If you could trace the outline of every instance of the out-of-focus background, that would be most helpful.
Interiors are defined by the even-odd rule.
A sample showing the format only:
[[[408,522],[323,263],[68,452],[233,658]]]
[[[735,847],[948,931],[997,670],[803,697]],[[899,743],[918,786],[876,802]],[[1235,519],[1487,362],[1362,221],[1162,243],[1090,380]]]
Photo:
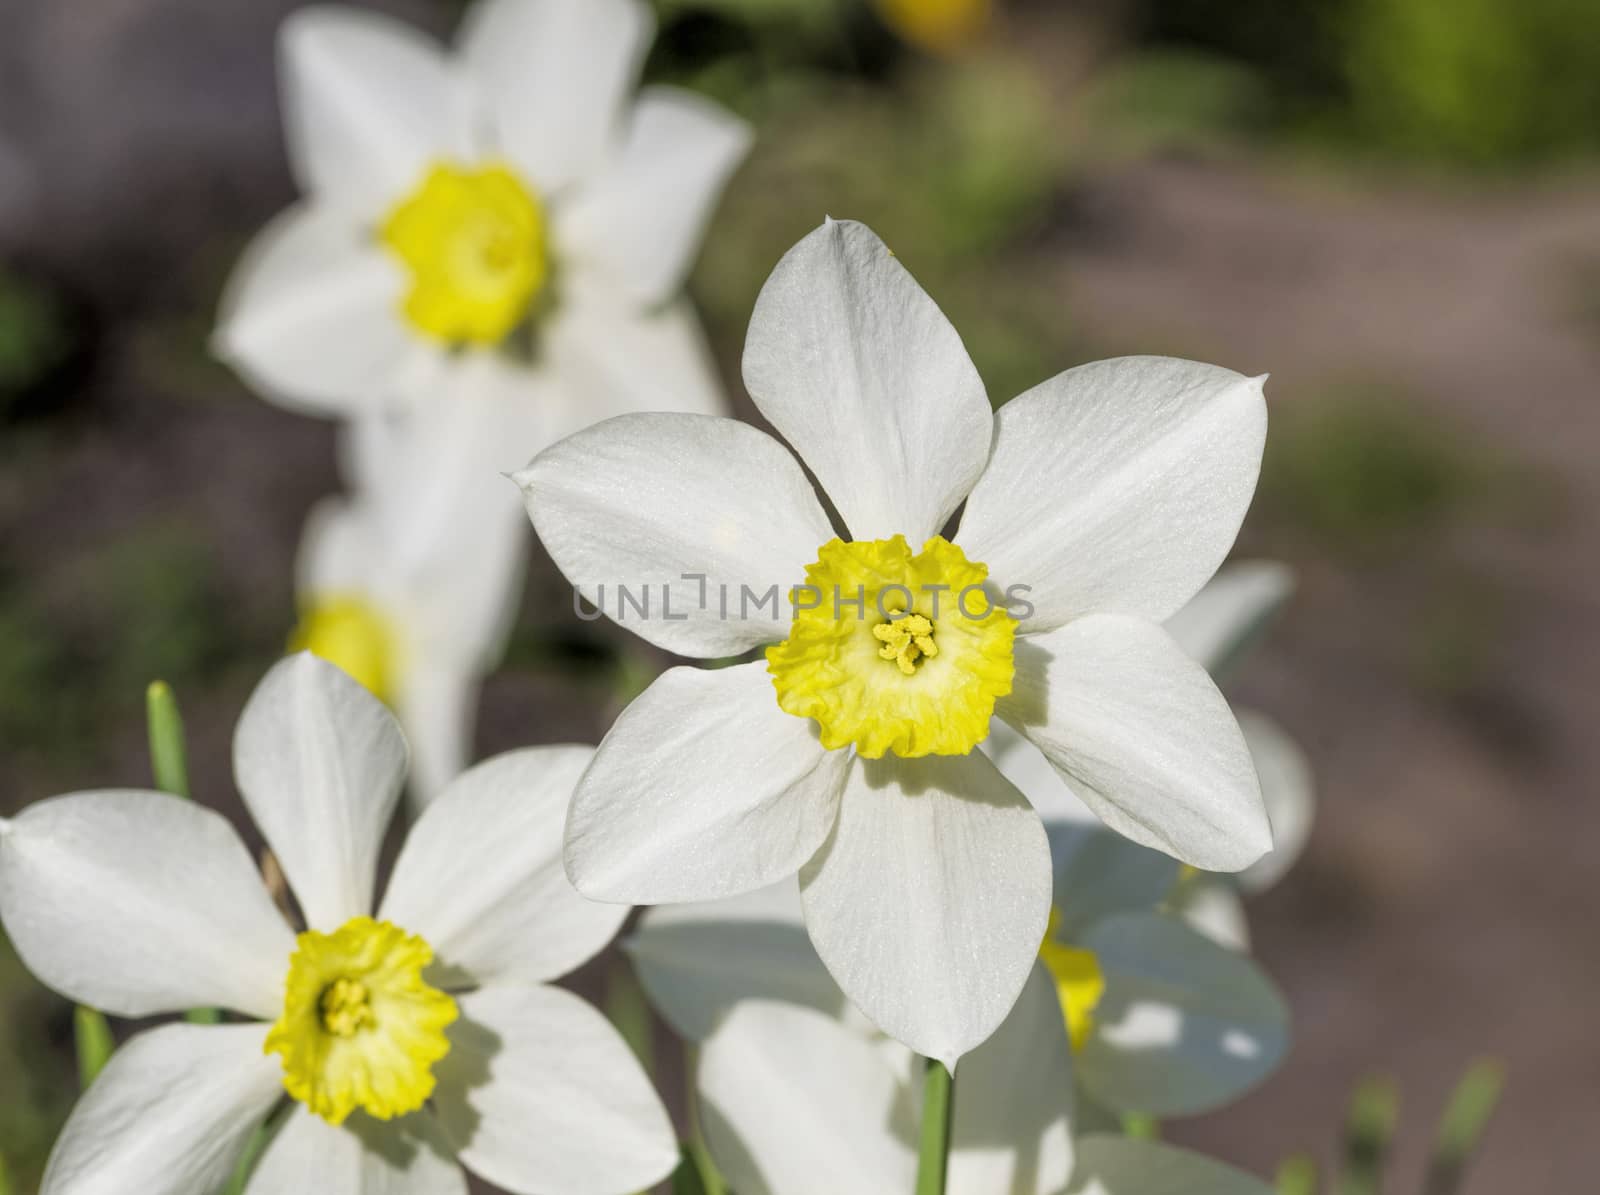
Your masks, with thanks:
[[[737,383],[742,331],[758,288],[781,253],[828,213],[869,221],[961,329],[997,403],[1074,363],[1123,353],[1175,353],[1273,377],[1266,471],[1238,553],[1288,560],[1301,576],[1297,596],[1231,694],[1280,718],[1312,756],[1322,801],[1308,853],[1286,882],[1250,906],[1259,955],[1293,1004],[1297,1043],[1283,1071],[1233,1108],[1164,1131],[1268,1176],[1289,1153],[1335,1154],[1351,1086],[1371,1073],[1394,1077],[1402,1122],[1388,1192],[1417,1192],[1434,1118],[1463,1065],[1487,1054],[1507,1067],[1508,1093],[1465,1190],[1473,1195],[1594,1190],[1600,1110],[1600,847],[1600,93],[1600,7],[1591,0],[1108,0],[922,4],[847,0],[660,0],[662,33],[646,74],[711,93],[757,123],[759,145],[729,191],[691,284],[742,414],[754,414]],[[267,406],[207,357],[220,283],[248,236],[293,197],[280,137],[272,55],[286,0],[4,0],[0,39],[0,813],[71,788],[146,785],[142,692],[156,675],[174,683],[189,719],[197,797],[236,814],[227,743],[245,695],[283,646],[294,615],[290,563],[308,506],[337,486],[333,428]],[[485,693],[479,755],[527,743],[595,738],[662,658],[607,623],[579,623],[559,575],[538,556],[510,657]],[[75,1091],[68,1006],[36,985],[0,943],[0,1150],[27,1191]],[[445,35],[461,5],[412,0],[380,6]]]

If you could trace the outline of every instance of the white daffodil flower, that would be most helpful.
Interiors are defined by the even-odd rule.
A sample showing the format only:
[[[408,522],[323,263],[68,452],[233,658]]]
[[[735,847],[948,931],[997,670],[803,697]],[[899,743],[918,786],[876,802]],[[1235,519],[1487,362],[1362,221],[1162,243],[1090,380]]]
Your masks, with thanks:
[[[1254,759],[1274,840],[1273,849],[1254,864],[1237,874],[1194,873],[1183,877],[1170,902],[1193,926],[1225,945],[1242,951],[1249,948],[1249,930],[1240,894],[1253,895],[1274,886],[1300,857],[1310,836],[1315,814],[1315,787],[1311,766],[1302,749],[1275,720],[1254,710],[1236,709],[1235,713]],[[1223,686],[1294,591],[1294,573],[1286,566],[1270,562],[1252,561],[1227,564],[1203,590],[1165,624],[1175,640]]]
[[[898,1043],[872,1038],[826,1014],[802,1005],[760,999],[744,1001],[729,1009],[706,1040],[696,1063],[698,1107],[707,1146],[731,1188],[743,1195],[876,1195],[913,1189],[921,1093],[914,1056]],[[1185,1151],[1112,1137],[1090,1136],[1074,1141],[1069,1133],[1070,1087],[1037,1088],[1052,1068],[1039,1054],[1065,1053],[1064,1032],[1052,1006],[1030,999],[1031,983],[1018,1008],[1037,1011],[1038,1025],[1015,1017],[963,1061],[955,1099],[946,1188],[949,1195],[1266,1195],[1271,1189],[1249,1176]],[[1059,1043],[1047,1041],[1045,1029],[1053,1028]]]
[[[305,196],[259,235],[229,285],[216,338],[217,351],[263,394],[289,407],[338,416],[461,393],[456,417],[500,419],[519,429],[532,414],[547,442],[605,415],[640,408],[720,411],[723,402],[692,311],[675,298],[717,197],[749,146],[747,126],[708,100],[670,87],[632,93],[653,33],[653,16],[642,0],[485,0],[471,9],[453,51],[399,21],[366,10],[319,6],[297,10],[284,23],[280,47],[281,87],[290,164]]]
[[[466,1195],[465,1167],[511,1192],[632,1192],[651,1185],[674,1167],[678,1149],[664,1110],[626,1044],[595,1009],[548,982],[596,954],[615,932],[627,910],[587,903],[565,881],[559,853],[563,806],[592,749],[558,746],[508,753],[465,773],[432,803],[408,835],[377,913],[372,912],[380,846],[405,778],[407,747],[395,719],[367,691],[333,666],[303,653],[270,670],[243,712],[234,741],[235,773],[244,799],[293,890],[307,927],[297,935],[277,910],[240,838],[219,814],[167,794],[131,791],[84,792],[39,802],[0,826],[0,916],[20,956],[39,979],[68,998],[126,1017],[154,1017],[194,1007],[220,1007],[249,1019],[220,1025],[173,1024],[143,1032],[121,1047],[77,1106],[51,1154],[43,1195],[192,1195],[222,1186],[252,1134],[286,1095],[293,1101],[248,1184],[249,1195],[385,1192],[405,1195]]]
[[[366,440],[394,471],[370,470],[370,484],[358,485],[355,498],[329,498],[314,508],[304,531],[296,568],[299,619],[290,644],[336,663],[391,707],[402,724],[412,751],[411,794],[419,803],[431,799],[462,771],[470,760],[480,682],[499,662],[514,619],[527,549],[527,524],[516,504],[506,502],[504,479],[475,467],[479,448],[461,421],[437,418],[432,410],[419,414],[415,429],[390,446],[373,443],[383,430],[372,426]],[[428,461],[408,461],[405,451],[426,445]]]
[[[1271,846],[1250,756],[1228,706],[1206,674],[1159,626],[1208,580],[1232,544],[1257,479],[1266,421],[1261,382],[1212,366],[1152,357],[1105,362],[1066,372],[994,412],[954,328],[878,238],[861,224],[829,221],[785,256],[758,299],[746,344],[744,376],[757,405],[825,489],[851,538],[840,539],[795,457],[774,438],[734,420],[667,414],[621,416],[554,445],[517,476],[543,544],[583,596],[654,644],[689,657],[731,657],[765,645],[767,659],[723,669],[672,668],[622,714],[577,790],[567,826],[566,865],[579,890],[594,898],[648,904],[733,896],[800,873],[808,933],[838,984],[873,1022],[920,1053],[951,1063],[998,1027],[1026,982],[1049,917],[1050,851],[1037,812],[977,749],[995,713],[1033,740],[1113,829],[1209,870],[1240,870]],[[964,501],[957,543],[939,534]]]

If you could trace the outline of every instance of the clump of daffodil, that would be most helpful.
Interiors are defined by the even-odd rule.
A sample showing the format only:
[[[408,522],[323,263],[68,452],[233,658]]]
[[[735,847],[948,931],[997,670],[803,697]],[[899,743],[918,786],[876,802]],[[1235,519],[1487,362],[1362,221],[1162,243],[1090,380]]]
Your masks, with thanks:
[[[234,743],[235,772],[243,798],[284,872],[306,924],[296,932],[276,906],[238,835],[217,813],[168,794],[120,790],[79,793],[39,802],[0,826],[0,917],[28,968],[62,995],[124,1017],[153,1017],[195,1007],[221,1007],[246,1019],[215,1025],[171,1024],[138,1034],[118,1051],[76,1107],[53,1150],[41,1191],[48,1195],[187,1195],[221,1188],[256,1129],[286,1096],[293,1102],[249,1180],[250,1195],[312,1190],[351,1195],[375,1189],[464,1193],[463,1165],[508,1191],[622,1194],[654,1184],[676,1164],[676,1143],[664,1110],[625,1043],[596,1010],[548,982],[591,957],[614,935],[627,909],[589,904],[566,883],[558,851],[564,805],[592,750],[582,747],[537,748],[496,757],[459,777],[429,807],[407,837],[382,900],[374,907],[379,851],[406,774],[407,745],[392,715],[358,683],[328,663],[304,653],[279,663],[260,684],[241,717]]]
[[[1256,485],[1267,420],[1261,382],[1217,367],[1156,357],[1084,365],[994,410],[954,328],[880,240],[861,224],[829,221],[788,253],[762,291],[746,339],[744,378],[758,408],[810,470],[842,522],[836,531],[796,457],[774,438],[734,420],[667,414],[620,416],[553,445],[516,476],[545,547],[582,594],[654,644],[690,658],[732,657],[763,647],[763,658],[730,668],[669,670],[621,715],[576,791],[567,826],[566,865],[579,890],[596,899],[655,904],[738,895],[799,872],[808,935],[845,994],[876,1024],[919,1052],[951,1063],[998,1027],[1031,972],[1052,906],[1049,849],[1038,814],[980,750],[996,716],[1029,738],[1113,830],[1209,871],[1242,870],[1272,843],[1250,754],[1224,698],[1159,625],[1199,590],[1228,553]],[[655,593],[654,618],[619,604],[617,588]]]
[[[638,73],[654,32],[651,11],[642,0],[482,0],[470,9],[453,50],[393,18],[352,7],[314,6],[293,12],[281,29],[280,76],[289,159],[305,197],[260,233],[230,282],[216,336],[217,351],[263,395],[299,410],[341,415],[447,402],[455,419],[497,423],[500,445],[551,439],[606,415],[636,409],[721,410],[722,400],[693,315],[677,294],[722,187],[747,150],[747,127],[710,101],[682,90],[652,86],[636,96]],[[491,456],[482,466],[490,474],[516,463]]]

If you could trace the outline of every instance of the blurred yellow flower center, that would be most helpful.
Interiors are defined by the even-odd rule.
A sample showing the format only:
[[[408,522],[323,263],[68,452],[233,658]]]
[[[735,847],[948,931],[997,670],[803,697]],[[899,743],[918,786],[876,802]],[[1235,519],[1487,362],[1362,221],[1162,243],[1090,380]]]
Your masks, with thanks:
[[[966,48],[985,30],[992,16],[993,0],[874,0],[885,22],[901,38],[924,49],[940,54],[952,54]]]
[[[831,751],[853,744],[862,757],[881,758],[887,751],[905,757],[966,754],[986,738],[996,699],[1012,690],[1015,620],[1003,608],[993,605],[983,588],[987,567],[967,560],[959,547],[936,535],[916,555],[899,535],[891,539],[847,543],[836,538],[820,548],[817,561],[806,569],[807,583],[792,590],[793,619],[788,640],[767,649],[766,658],[782,710],[818,722],[822,744]]]
[[[290,652],[308,651],[340,668],[381,700],[388,702],[392,696],[396,660],[395,637],[386,619],[370,602],[353,595],[329,595],[313,601],[304,611],[300,621],[290,636]]]
[[[434,956],[426,942],[388,923],[359,916],[329,935],[312,930],[298,935],[296,952],[290,958],[283,1015],[266,1036],[265,1051],[282,1055],[285,1090],[331,1124],[341,1124],[356,1107],[381,1120],[401,1116],[421,1108],[434,1090],[433,1067],[451,1048],[445,1030],[459,1015],[454,999],[423,981],[423,971]]]
[[[1039,949],[1039,959],[1054,980],[1060,1005],[1072,1046],[1075,1051],[1082,1048],[1094,1023],[1095,1011],[1104,994],[1105,980],[1097,958],[1092,951],[1074,947],[1056,940],[1061,919],[1059,910],[1052,907],[1046,935]]]
[[[421,333],[452,344],[496,345],[527,317],[549,274],[546,218],[538,197],[509,169],[501,164],[470,168],[440,162],[432,168],[416,191],[395,206],[380,230],[381,239],[409,268],[412,283],[403,303],[404,315]]]

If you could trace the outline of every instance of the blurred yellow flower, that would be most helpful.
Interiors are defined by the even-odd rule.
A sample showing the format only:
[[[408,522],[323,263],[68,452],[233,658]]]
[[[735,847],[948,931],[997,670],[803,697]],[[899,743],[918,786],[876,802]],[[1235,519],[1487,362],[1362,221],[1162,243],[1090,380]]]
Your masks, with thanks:
[[[396,672],[395,636],[383,614],[363,596],[338,594],[315,599],[304,610],[290,638],[289,652],[307,651],[337,666],[385,703],[391,703]]]
[[[993,16],[994,0],[873,0],[884,22],[904,40],[934,53],[946,55],[958,52],[972,44],[988,27]]]

